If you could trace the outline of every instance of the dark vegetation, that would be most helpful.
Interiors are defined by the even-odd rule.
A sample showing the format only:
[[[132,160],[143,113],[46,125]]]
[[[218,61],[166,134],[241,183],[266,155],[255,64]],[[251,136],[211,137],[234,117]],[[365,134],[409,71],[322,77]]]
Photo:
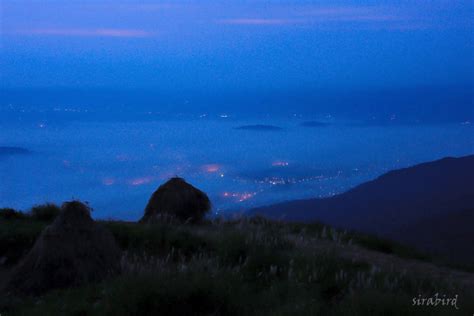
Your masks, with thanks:
[[[21,219],[26,217],[27,216],[23,213],[11,208],[1,208],[0,211],[0,218],[3,219],[7,220],[14,219]]]
[[[46,203],[44,204],[36,205],[31,208],[28,212],[23,212],[10,208],[0,208],[0,219],[26,219],[28,218],[40,221],[45,221],[50,222],[58,216],[60,212],[60,207],[52,203]]]
[[[45,204],[37,205],[27,212],[23,212],[10,208],[0,208],[0,258],[4,258],[4,263],[9,265],[18,261],[33,245],[39,235],[46,225],[54,220],[60,211],[60,207],[50,202]]]
[[[108,276],[118,272],[121,253],[111,233],[93,221],[90,215],[90,207],[78,201],[63,203],[61,211],[53,223],[45,228],[36,240],[34,246],[15,268],[10,277],[5,291],[20,295],[40,295],[53,289],[65,288],[102,280]]]
[[[453,315],[474,309],[472,292],[463,285],[434,275],[420,275],[407,271],[402,273],[374,265],[369,261],[355,261],[338,256],[339,248],[363,247],[403,257],[431,260],[415,251],[392,242],[369,236],[336,229],[318,223],[306,224],[281,223],[257,217],[231,221],[215,220],[202,222],[198,225],[162,222],[143,224],[114,221],[106,221],[97,223],[110,231],[123,252],[120,262],[121,273],[102,282],[76,286],[69,289],[52,291],[38,297],[0,296],[0,312],[5,315],[152,315],[159,313],[165,315],[349,315]],[[29,250],[48,223],[31,217],[0,219],[0,258],[7,258],[4,268],[9,269]],[[420,294],[432,295],[437,292],[452,295],[459,294],[460,312],[451,307],[425,308],[411,306],[412,298]]]
[[[57,217],[59,215],[60,211],[60,207],[54,204],[50,203],[45,203],[47,204],[37,205],[33,207],[32,208],[29,215],[35,219],[42,221],[50,221]]]

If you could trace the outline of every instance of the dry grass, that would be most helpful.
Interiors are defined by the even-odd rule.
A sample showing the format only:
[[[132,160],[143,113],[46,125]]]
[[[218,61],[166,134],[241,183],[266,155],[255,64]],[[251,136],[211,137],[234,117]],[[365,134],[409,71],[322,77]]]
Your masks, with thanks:
[[[412,298],[420,294],[443,293],[449,295],[460,294],[460,307],[466,311],[472,308],[472,290],[448,277],[441,279],[435,275],[441,268],[423,273],[393,269],[385,263],[395,256],[361,248],[357,243],[358,236],[350,232],[337,230],[318,224],[305,225],[281,223],[258,218],[229,221],[216,220],[199,225],[162,223],[143,225],[133,223],[111,222],[102,223],[112,232],[123,251],[120,263],[121,275],[107,281],[66,291],[53,292],[36,300],[29,300],[3,305],[13,315],[27,314],[98,315],[152,315],[158,313],[169,315],[398,315],[456,315],[457,311],[450,309],[414,309],[411,305]],[[413,261],[399,258],[395,265],[403,266]],[[421,265],[427,265],[432,263],[417,261]],[[376,254],[387,261],[378,261]]]

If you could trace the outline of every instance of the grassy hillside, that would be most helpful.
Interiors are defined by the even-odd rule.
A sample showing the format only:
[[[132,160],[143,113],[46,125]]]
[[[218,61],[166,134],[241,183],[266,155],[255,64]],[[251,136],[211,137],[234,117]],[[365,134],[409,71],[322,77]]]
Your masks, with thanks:
[[[98,284],[51,292],[39,298],[25,298],[0,296],[0,311],[2,315],[156,315],[270,315],[442,315],[471,314],[474,309],[474,278],[472,274],[434,265],[429,258],[410,249],[391,242],[364,235],[338,230],[319,224],[287,224],[255,218],[235,221],[215,221],[197,225],[156,224],[152,225],[110,221],[102,222],[113,234],[123,251],[122,274]],[[0,278],[5,279],[13,267],[30,248],[41,231],[49,223],[30,218],[0,219]],[[458,296],[459,311],[450,306],[425,307],[411,306],[415,296],[431,297],[436,293],[450,297]]]
[[[446,158],[388,172],[373,180],[361,184],[345,192],[332,197],[282,202],[274,205],[259,207],[249,211],[250,214],[260,214],[268,217],[290,221],[312,221],[317,220],[332,225],[369,233],[388,238],[445,256],[460,263],[474,264],[474,234],[472,228],[474,224],[474,155],[455,158]]]

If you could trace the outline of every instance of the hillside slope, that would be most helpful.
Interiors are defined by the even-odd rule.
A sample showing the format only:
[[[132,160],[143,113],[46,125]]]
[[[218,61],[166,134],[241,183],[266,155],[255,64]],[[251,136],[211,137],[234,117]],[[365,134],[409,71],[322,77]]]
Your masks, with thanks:
[[[473,300],[474,273],[449,268],[393,243],[365,235],[358,234],[315,223],[310,224],[286,223],[255,218],[245,218],[234,221],[216,221],[195,225],[157,223],[148,225],[109,221],[98,223],[111,232],[122,250],[121,269],[119,274],[102,282],[52,291],[38,297],[13,296],[1,291],[1,283],[21,260],[21,253],[26,254],[47,223],[28,218],[4,220],[0,219],[0,258],[7,258],[0,266],[0,313],[6,315],[177,315],[364,315],[464,315],[474,310]],[[430,296],[436,293],[450,297],[459,296],[457,307],[449,306],[413,306],[413,299],[421,294]]]
[[[474,218],[471,210],[474,210],[474,155],[458,158],[447,158],[402,169],[389,172],[372,181],[360,185],[351,190],[331,198],[302,200],[287,202],[251,210],[250,214],[260,214],[268,217],[294,221],[311,221],[318,220],[333,225],[376,234],[415,245],[421,248],[446,253],[451,243],[456,241],[457,232],[470,241],[474,238],[474,230],[465,227],[472,227]],[[457,243],[458,250],[466,253],[470,260],[474,260],[474,243],[470,242]],[[434,246],[436,240],[444,240],[442,247]],[[463,216],[459,215],[459,210],[463,210]]]

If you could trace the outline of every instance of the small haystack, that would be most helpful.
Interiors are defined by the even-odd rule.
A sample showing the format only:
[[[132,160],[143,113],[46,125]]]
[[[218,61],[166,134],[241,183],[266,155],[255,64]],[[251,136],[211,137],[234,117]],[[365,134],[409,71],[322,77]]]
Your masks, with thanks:
[[[51,225],[45,228],[30,251],[14,270],[12,277],[7,285],[7,291],[17,294],[32,295],[38,295],[52,289],[64,288],[101,280],[119,270],[121,252],[116,243],[112,234],[96,223],[90,216],[90,208],[78,201],[71,201],[63,204],[60,214]]]
[[[146,207],[144,215],[140,222],[152,222],[164,219],[174,219],[183,222],[188,221],[197,222],[203,219],[206,213],[210,210],[211,206],[210,200],[206,194],[200,190],[189,184],[182,178],[176,177],[171,179],[157,189],[151,197]]]

